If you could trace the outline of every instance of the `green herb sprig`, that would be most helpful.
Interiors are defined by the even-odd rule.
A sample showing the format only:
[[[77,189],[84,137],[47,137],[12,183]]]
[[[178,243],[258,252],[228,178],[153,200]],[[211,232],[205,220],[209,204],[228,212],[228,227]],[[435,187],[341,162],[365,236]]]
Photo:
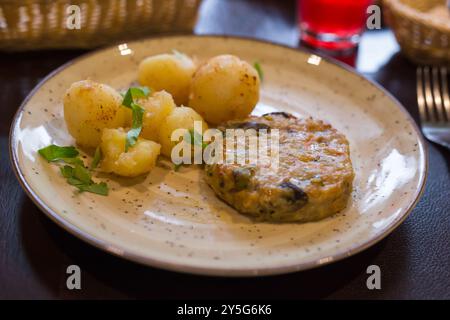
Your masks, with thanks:
[[[93,160],[90,167],[91,170],[96,169],[103,156],[102,155],[101,148],[98,146],[95,151]]]
[[[62,161],[66,164],[60,168],[61,175],[66,179],[69,184],[74,186],[81,192],[88,192],[105,196],[108,195],[109,189],[106,183],[103,182],[99,183],[95,183],[92,179],[91,173],[85,166],[83,160],[79,156],[78,150],[74,147],[63,147],[52,144],[37,151],[45,159],[50,162]],[[97,167],[99,162],[101,159],[101,153],[98,147],[94,155],[94,159],[91,165],[91,169]]]
[[[127,90],[124,96],[122,103],[122,105],[132,110],[132,127],[127,133],[125,148],[125,152],[127,152],[129,148],[135,145],[142,130],[143,118],[144,113],[145,109],[135,102],[135,99],[146,98],[150,93],[150,89],[147,87],[132,87]]]
[[[193,129],[189,129],[185,136],[184,135],[184,140],[192,145],[194,145],[201,146],[203,151],[206,147],[207,147],[209,143],[203,141],[203,135],[199,133]],[[183,166],[183,162],[179,164],[174,164],[174,171],[177,172]]]
[[[195,145],[201,146],[203,150],[204,149],[209,145],[205,142],[203,140],[203,135],[199,133],[193,129],[189,129],[189,136],[188,141],[189,139],[190,144]]]
[[[264,80],[264,73],[262,67],[260,63],[256,61],[253,65],[256,70],[261,81],[262,83]]]
[[[84,166],[76,165],[73,167],[66,165],[60,168],[61,174],[66,178],[68,183],[76,187],[81,192],[89,192],[101,195],[107,196],[109,190],[107,185],[105,182],[97,183],[94,182],[91,177],[91,173]]]
[[[39,154],[44,157],[47,161],[52,162],[65,159],[71,159],[76,158],[79,154],[78,149],[77,151],[75,147],[71,146],[65,147],[61,147],[53,144],[38,150]]]

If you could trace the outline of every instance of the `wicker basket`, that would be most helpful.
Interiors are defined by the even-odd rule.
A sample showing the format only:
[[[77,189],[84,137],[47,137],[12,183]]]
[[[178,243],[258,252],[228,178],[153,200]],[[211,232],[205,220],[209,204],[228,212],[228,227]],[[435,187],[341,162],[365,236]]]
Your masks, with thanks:
[[[432,9],[442,5],[444,10],[446,5],[446,0],[384,0],[384,10],[388,23],[392,28],[399,43],[405,55],[415,62],[422,64],[431,64],[450,65],[450,19],[437,18],[437,16],[430,13]]]
[[[22,50],[52,48],[90,48],[121,40],[136,38],[153,33],[178,32],[189,32],[193,29],[201,0],[0,0],[0,50]],[[80,29],[73,28],[74,13],[79,12]],[[71,15],[71,24],[68,28],[68,19]],[[77,11],[74,11],[72,5],[78,6]]]

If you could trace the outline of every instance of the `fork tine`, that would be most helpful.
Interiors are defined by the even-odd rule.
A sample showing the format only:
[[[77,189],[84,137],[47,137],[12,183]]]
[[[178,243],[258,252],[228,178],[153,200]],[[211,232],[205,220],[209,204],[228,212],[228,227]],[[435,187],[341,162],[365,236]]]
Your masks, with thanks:
[[[430,122],[436,122],[436,118],[434,110],[434,104],[432,92],[431,88],[430,67],[426,66],[423,71],[424,73],[425,96],[425,104],[428,116]]]
[[[439,70],[437,67],[433,67],[432,70],[432,78],[433,78],[432,82],[433,92],[434,102],[436,109],[437,121],[440,122],[445,122],[445,117],[446,119],[444,108],[444,106],[442,102],[442,99],[440,87]]]
[[[417,67],[416,75],[417,87],[417,98],[420,118],[423,123],[427,122],[427,116],[426,111],[424,94],[423,85],[423,68],[419,66],[420,67]]]
[[[441,70],[442,87],[443,103],[447,116],[447,121],[449,121],[450,123],[450,103],[449,90],[447,76],[447,70],[445,67],[441,67],[440,72]]]

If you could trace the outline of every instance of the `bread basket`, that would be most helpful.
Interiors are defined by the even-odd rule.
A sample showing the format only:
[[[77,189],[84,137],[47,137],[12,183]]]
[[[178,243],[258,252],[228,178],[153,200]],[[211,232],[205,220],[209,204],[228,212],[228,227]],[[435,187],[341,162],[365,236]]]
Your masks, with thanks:
[[[125,39],[132,39],[153,33],[176,32],[190,32],[195,24],[197,13],[201,0],[0,0],[0,50],[22,50],[52,48],[90,48]],[[73,24],[78,21],[78,25]]]
[[[387,21],[393,30],[398,41],[405,55],[415,62],[421,64],[444,65],[450,65],[450,20],[447,15],[446,0],[384,0],[384,10]]]

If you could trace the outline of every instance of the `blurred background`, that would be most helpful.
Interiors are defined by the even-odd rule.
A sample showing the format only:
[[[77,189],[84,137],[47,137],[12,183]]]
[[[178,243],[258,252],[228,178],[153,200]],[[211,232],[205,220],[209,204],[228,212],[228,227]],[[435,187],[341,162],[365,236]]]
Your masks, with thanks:
[[[297,47],[300,39],[303,45],[314,48],[321,48],[324,53],[335,56],[351,65],[360,64],[354,49],[358,47],[365,53],[383,60],[387,52],[397,49],[399,44],[406,55],[415,62],[433,64],[448,64],[450,60],[449,46],[450,18],[446,0],[286,0],[280,1],[266,0],[57,0],[0,0],[0,51],[17,51],[60,48],[82,48],[87,49],[142,37],[170,33],[223,34],[254,37]],[[360,36],[367,27],[374,31],[371,37]],[[375,33],[387,26],[394,32]],[[361,69],[367,70],[375,66],[365,65]]]

